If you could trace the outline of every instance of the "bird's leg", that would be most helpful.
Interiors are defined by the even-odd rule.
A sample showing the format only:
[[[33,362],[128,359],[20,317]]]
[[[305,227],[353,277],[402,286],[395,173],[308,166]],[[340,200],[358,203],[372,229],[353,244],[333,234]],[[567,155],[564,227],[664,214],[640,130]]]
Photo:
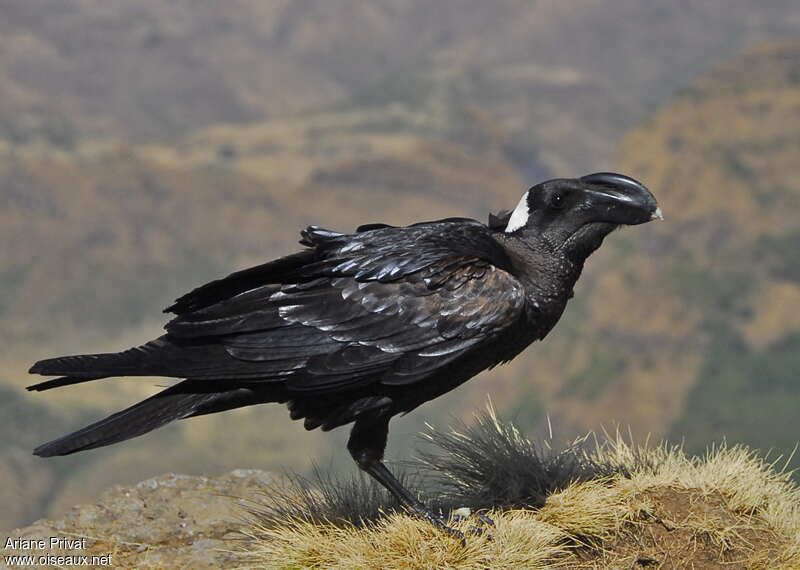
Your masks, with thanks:
[[[376,415],[369,418],[359,418],[355,423],[348,442],[348,450],[358,466],[372,477],[392,494],[409,513],[428,522],[451,535],[463,540],[463,533],[446,525],[442,517],[436,515],[406,489],[387,468],[382,461],[387,440],[389,417],[381,415]]]

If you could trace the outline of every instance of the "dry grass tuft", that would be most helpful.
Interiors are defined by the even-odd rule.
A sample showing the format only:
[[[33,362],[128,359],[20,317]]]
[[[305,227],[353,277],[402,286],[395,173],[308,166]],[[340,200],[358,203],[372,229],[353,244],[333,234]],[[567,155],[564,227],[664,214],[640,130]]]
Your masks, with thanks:
[[[499,514],[492,535],[472,536],[463,544],[458,540],[438,531],[425,522],[397,513],[363,528],[320,525],[292,521],[282,527],[253,527],[250,536],[258,547],[249,551],[243,561],[247,567],[276,568],[376,568],[392,569],[463,568],[467,569],[502,568],[543,568],[563,550],[564,535],[557,527],[535,520],[527,511],[509,511]],[[467,520],[453,525],[466,533],[470,525]]]
[[[461,425],[445,433],[433,431],[426,437],[445,452],[440,455],[425,453],[418,468],[427,475],[422,486],[445,514],[461,506],[484,510],[497,524],[482,535],[468,535],[465,545],[418,520],[396,511],[389,498],[360,478],[345,483],[318,476],[316,483],[295,478],[279,494],[266,497],[265,504],[253,507],[240,554],[241,565],[250,568],[494,568],[609,568],[800,569],[800,492],[786,471],[740,446],[712,448],[703,458],[689,457],[677,446],[635,446],[616,434],[589,447],[584,439],[560,451],[538,447],[488,410],[471,428]],[[451,522],[466,533],[476,520]]]

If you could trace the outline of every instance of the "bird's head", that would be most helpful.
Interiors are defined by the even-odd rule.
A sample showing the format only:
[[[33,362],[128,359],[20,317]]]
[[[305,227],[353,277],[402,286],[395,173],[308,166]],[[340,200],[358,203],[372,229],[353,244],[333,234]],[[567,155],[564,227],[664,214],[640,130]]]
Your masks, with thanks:
[[[490,226],[508,235],[527,240],[543,241],[551,248],[582,256],[587,255],[599,246],[605,236],[621,225],[635,225],[662,218],[660,209],[652,193],[641,183],[629,177],[615,173],[604,172],[592,174],[576,179],[554,179],[538,184],[527,191],[512,212],[504,215],[490,217]]]

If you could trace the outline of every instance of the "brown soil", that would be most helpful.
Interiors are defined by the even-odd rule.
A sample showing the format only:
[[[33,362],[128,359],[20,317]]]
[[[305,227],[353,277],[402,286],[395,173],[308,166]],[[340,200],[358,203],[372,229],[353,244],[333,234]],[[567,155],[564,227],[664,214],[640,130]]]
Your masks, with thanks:
[[[580,568],[676,570],[698,569],[707,570],[732,570],[748,568],[778,568],[773,562],[780,551],[779,541],[758,516],[735,512],[721,493],[714,491],[707,493],[694,489],[661,488],[648,490],[637,497],[643,505],[639,521],[627,525],[613,540],[595,548],[584,548],[576,551],[577,562],[566,565],[567,568]],[[754,553],[758,553],[759,562],[754,565]]]

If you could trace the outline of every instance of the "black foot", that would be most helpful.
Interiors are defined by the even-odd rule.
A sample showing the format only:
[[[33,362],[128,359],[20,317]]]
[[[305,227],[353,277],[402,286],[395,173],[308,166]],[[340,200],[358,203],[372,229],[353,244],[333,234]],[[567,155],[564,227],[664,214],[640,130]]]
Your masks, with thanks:
[[[493,536],[489,533],[488,533],[482,528],[472,525],[467,530],[468,534],[476,536],[483,536],[489,541],[493,541]]]
[[[466,545],[464,533],[454,528],[447,525],[443,517],[435,514],[429,510],[423,507],[413,507],[408,509],[408,513],[429,523],[439,530],[460,541],[462,545]]]
[[[496,526],[494,522],[491,518],[484,514],[476,511],[475,516],[479,521],[485,525],[489,526],[494,527]]]
[[[454,522],[462,522],[467,520],[473,516],[476,518],[478,523],[488,526],[494,527],[495,525],[493,520],[487,516],[479,512],[473,512],[467,508],[462,508],[452,512],[450,520]],[[479,536],[483,536],[485,533],[484,529],[473,525],[467,529],[468,534]],[[492,540],[492,536],[487,534],[486,536],[488,540]]]
[[[485,526],[494,527],[496,526],[494,522],[491,518],[484,514],[480,512],[475,512],[471,514],[476,518],[478,523]],[[488,533],[482,528],[474,526],[471,526],[469,530],[470,534],[473,534],[481,536],[485,535],[487,540],[492,541],[494,537],[489,533]]]

